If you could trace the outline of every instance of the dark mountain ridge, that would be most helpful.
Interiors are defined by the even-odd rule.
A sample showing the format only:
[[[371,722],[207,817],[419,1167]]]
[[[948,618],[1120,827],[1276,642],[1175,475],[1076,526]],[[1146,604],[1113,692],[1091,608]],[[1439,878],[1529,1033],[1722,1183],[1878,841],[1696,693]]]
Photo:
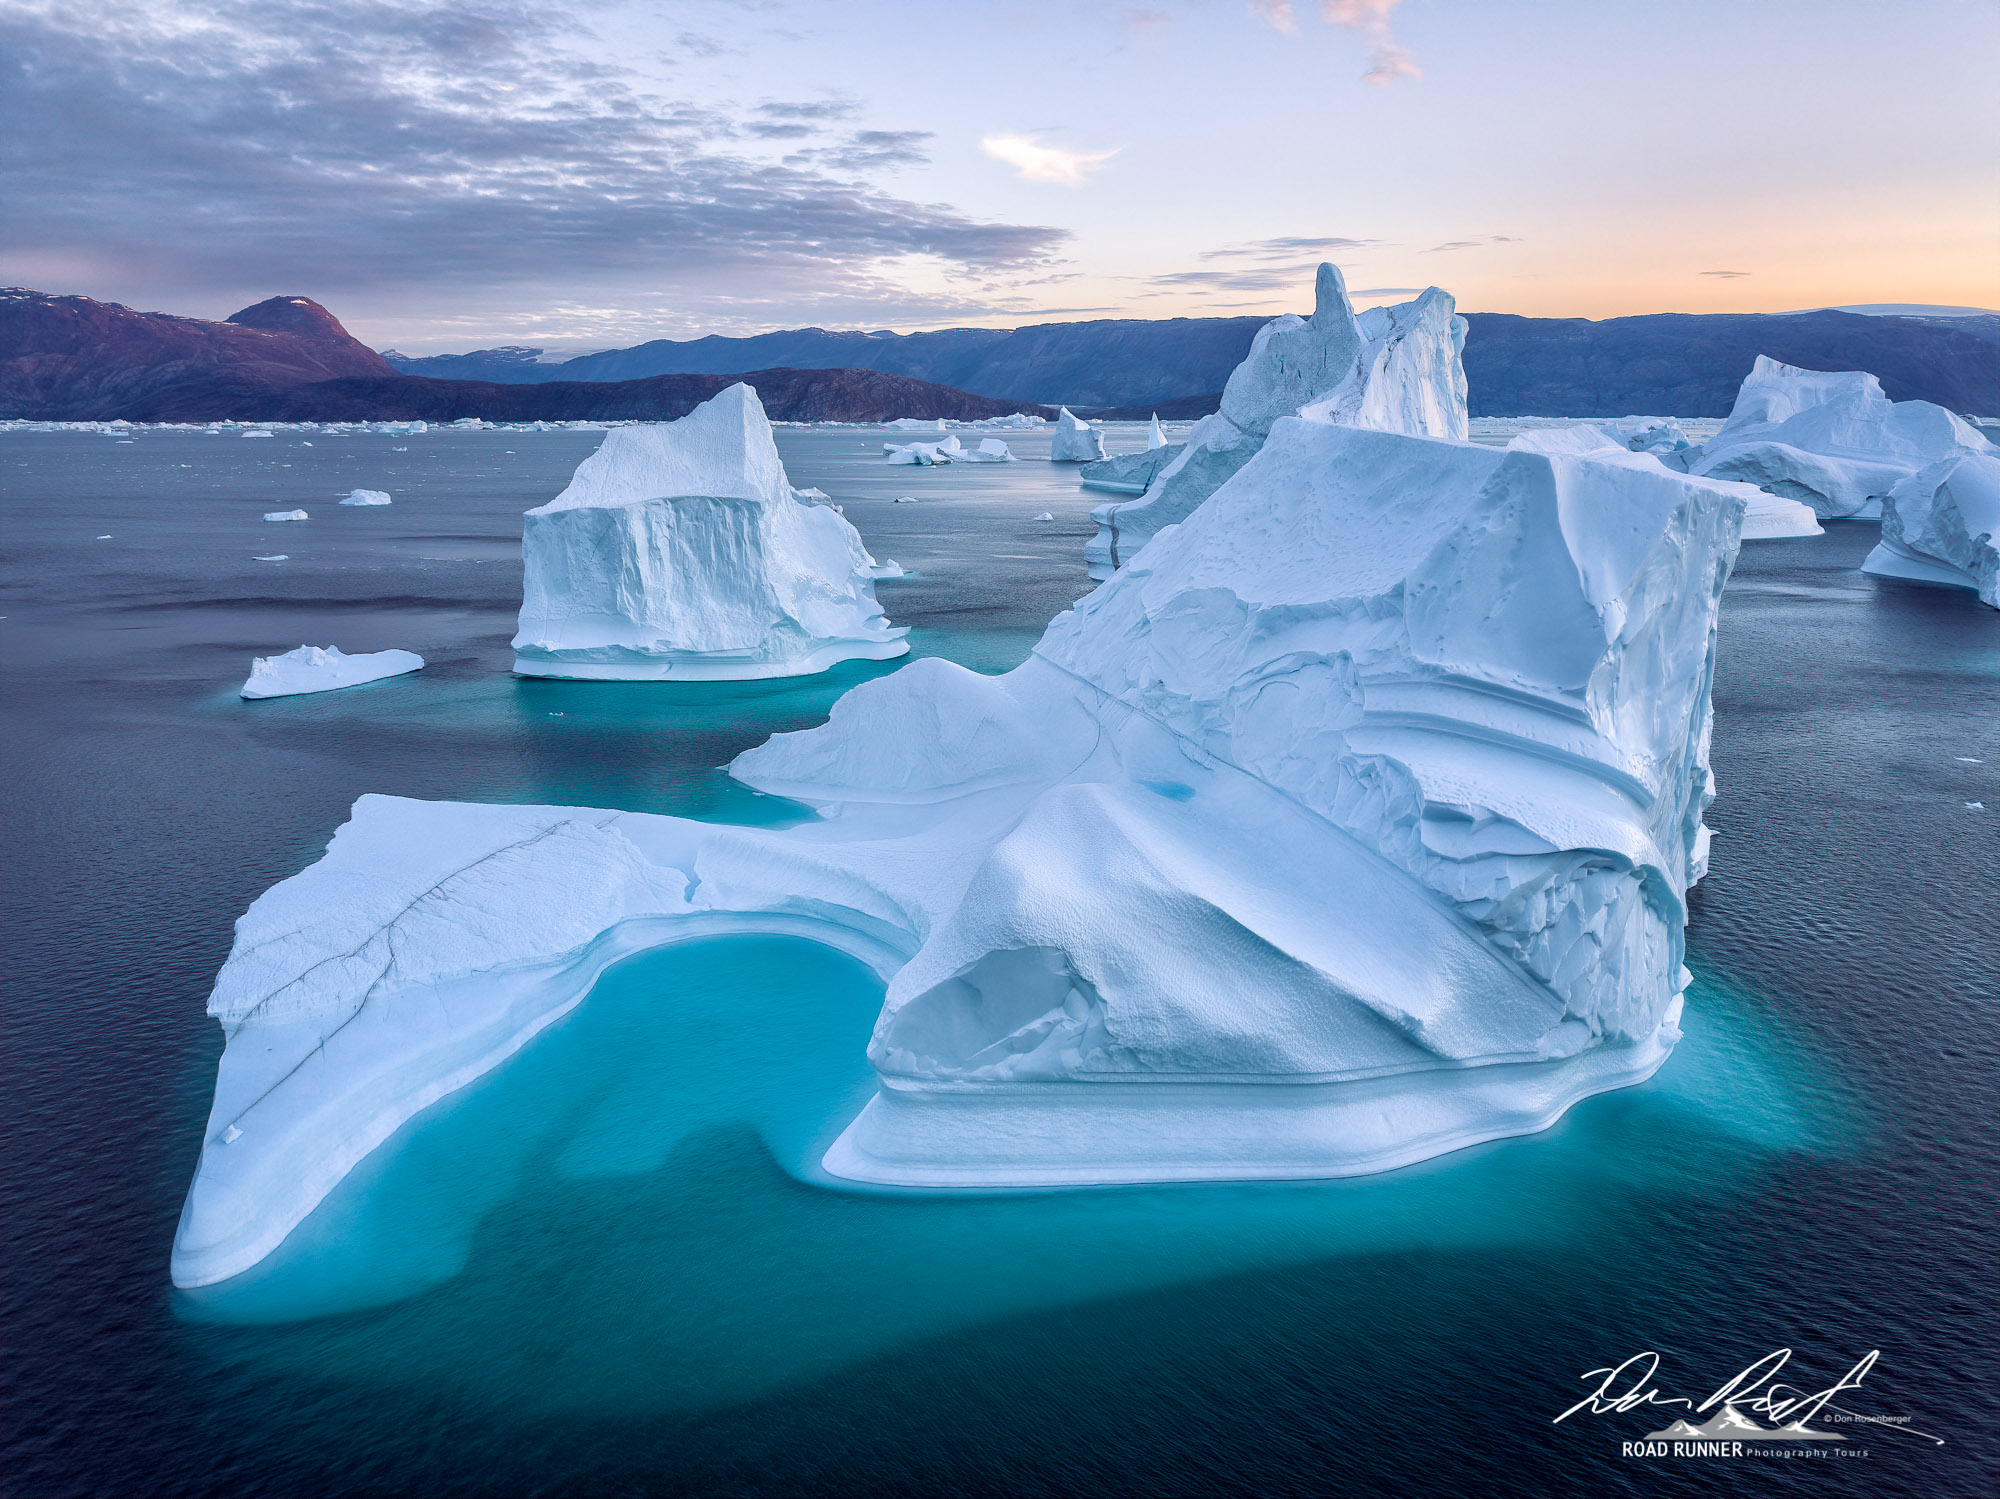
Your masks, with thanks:
[[[1638,413],[1722,417],[1759,353],[1805,368],[1869,370],[1893,399],[1926,399],[1963,413],[2000,414],[2000,317],[1900,317],[1828,311],[1766,315],[1658,314],[1606,320],[1529,318],[1497,313],[1471,313],[1465,357],[1473,415],[1617,416]],[[536,362],[540,351],[518,347],[393,361],[407,373],[513,383],[624,378],[773,366],[874,368],[1006,399],[1136,411],[1172,405],[1191,415],[1201,392],[1219,392],[1266,317],[1145,321],[1105,320],[1004,329],[954,329],[908,334],[793,330],[750,337],[658,341],[554,363]]]

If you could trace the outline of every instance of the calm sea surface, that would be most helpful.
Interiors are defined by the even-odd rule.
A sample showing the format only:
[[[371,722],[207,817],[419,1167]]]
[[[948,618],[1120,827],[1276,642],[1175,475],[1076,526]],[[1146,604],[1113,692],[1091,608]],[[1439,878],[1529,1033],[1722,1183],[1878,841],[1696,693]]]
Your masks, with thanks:
[[[1361,1181],[934,1198],[830,1191],[794,1178],[868,1093],[864,1048],[880,985],[841,956],[793,939],[719,939],[638,955],[606,973],[588,1002],[503,1067],[411,1122],[251,1277],[194,1298],[170,1289],[166,1262],[222,1039],[202,1008],[237,915],[266,887],[311,863],[359,794],[584,804],[760,822],[798,810],[731,784],[719,767],[773,732],[818,723],[839,693],[897,662],[756,684],[601,684],[519,680],[506,672],[519,586],[519,512],[552,496],[599,439],[594,432],[228,436],[0,433],[0,719],[6,935],[0,1026],[7,1146],[0,1217],[5,1397],[0,1491],[10,1495],[725,1494],[1991,1495],[2000,1476],[1995,1094],[2000,684],[1994,615],[1969,597],[1859,575],[1872,527],[1746,547],[1724,608],[1715,737],[1714,871],[1694,896],[1687,1039],[1653,1083],[1585,1102],[1552,1130]],[[781,431],[793,482],[827,489],[871,547],[913,574],[877,590],[917,652],[1003,671],[1082,593],[1090,495],[1046,462],[1046,435],[1002,433],[1026,462],[1004,467],[888,468],[874,431]],[[1856,1423],[1839,1451],[1713,1459],[1624,1455],[1680,1409],[1553,1417],[1586,1392],[1585,1372],[1656,1350],[1660,1392],[1702,1399],[1753,1360],[1788,1347],[1790,1382],[1819,1390],[1881,1351],[1848,1409],[1904,1417],[1928,1438]],[[234,697],[252,658],[306,643],[423,653],[420,675],[323,696],[247,704]],[[352,487],[390,490],[389,508],[337,508]]]

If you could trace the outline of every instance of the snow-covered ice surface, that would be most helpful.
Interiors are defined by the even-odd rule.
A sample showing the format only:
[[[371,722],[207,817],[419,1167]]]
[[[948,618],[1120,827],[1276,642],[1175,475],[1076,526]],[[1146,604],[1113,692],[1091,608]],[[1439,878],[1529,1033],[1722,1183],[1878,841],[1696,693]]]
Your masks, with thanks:
[[[804,502],[788,481],[763,409],[751,387],[738,383],[676,422],[614,429],[557,498],[525,515],[523,537],[525,573],[514,669],[521,675],[622,680],[740,680],[816,673],[842,660],[889,659],[907,653],[903,630],[888,626],[873,591],[874,562],[853,527],[831,506]]]
[[[1676,427],[1672,437],[1679,439],[1678,447],[1657,437],[1661,429],[1644,425],[1635,433],[1644,445],[1635,449],[1604,428],[1583,424],[1565,428],[1543,428],[1521,433],[1507,444],[1513,450],[1571,454],[1651,470],[1664,468],[1676,472],[1664,458],[1689,446]],[[1746,506],[1742,540],[1773,540],[1822,535],[1823,529],[1809,506],[1740,481],[1700,478],[1690,480],[1739,498]]]
[[[1087,463],[1103,459],[1106,455],[1102,430],[1093,424],[1075,417],[1066,407],[1061,407],[1050,455],[1051,461]]]
[[[2000,476],[2000,451],[1955,453],[1903,478],[1891,489],[1883,504],[1882,539],[1862,564],[1863,571],[1880,576],[1972,589],[1989,606],[2000,607]]]
[[[262,699],[322,692],[359,685],[420,670],[425,664],[421,656],[400,648],[350,656],[333,647],[303,646],[281,655],[254,659],[251,673],[238,694],[244,699]],[[255,560],[285,560],[281,558],[259,558]]]
[[[1974,426],[1940,406],[1921,401],[1891,402],[1874,375],[1859,371],[1827,372],[1798,369],[1761,355],[1740,388],[1727,422],[1686,467],[1692,474],[1747,482],[1810,506],[1820,518],[1876,519],[1881,515],[1883,500],[1900,481],[1929,465],[1962,452],[1991,452],[1991,446]]]
[[[1481,447],[1294,418],[1177,530],[1051,625],[1027,663],[996,679],[929,657],[846,694],[823,727],[776,737],[733,762],[738,780],[821,809],[809,825],[773,831],[633,813],[362,798],[320,862],[265,893],[243,918],[209,1005],[228,1034],[205,1144],[174,1248],[174,1278],[190,1287],[230,1278],[266,1256],[352,1166],[416,1112],[494,1065],[579,1001],[603,966],[634,949],[725,930],[810,935],[892,977],[870,1051],[881,1089],[824,1158],[834,1176],[899,1185],[1009,1185],[1355,1174],[1546,1126],[1579,1096],[1646,1078],[1678,1037],[1685,888],[1699,871],[1716,603],[1737,547],[1741,500],[1659,468]]]
[[[392,503],[392,497],[383,491],[356,488],[338,503],[344,506],[384,506]]]
[[[1140,498],[1102,506],[1092,514],[1100,529],[1085,550],[1092,579],[1107,579],[1165,527],[1183,521],[1257,452],[1275,420],[1304,412],[1315,419],[1413,435],[1460,439],[1468,437],[1467,390],[1461,355],[1467,325],[1448,294],[1434,287],[1409,304],[1372,309],[1356,319],[1338,268],[1322,263],[1316,277],[1314,314],[1308,319],[1286,314],[1264,327],[1226,384],[1219,411],[1194,426],[1185,448],[1159,471]]]

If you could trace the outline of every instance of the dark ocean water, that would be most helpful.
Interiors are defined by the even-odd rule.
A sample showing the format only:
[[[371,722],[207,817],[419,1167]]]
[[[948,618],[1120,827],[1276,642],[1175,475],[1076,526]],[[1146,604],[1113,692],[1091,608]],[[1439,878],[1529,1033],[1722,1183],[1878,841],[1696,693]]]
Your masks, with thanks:
[[[0,1218],[6,1394],[0,1486],[6,1494],[1719,1494],[1990,1495],[2000,1477],[1995,1095],[2000,679],[1994,614],[1965,596],[1860,576],[1871,528],[1747,547],[1725,606],[1715,739],[1714,871],[1695,895],[1687,1040],[1652,1084],[1587,1101],[1551,1131],[1357,1182],[930,1198],[825,1191],[791,1175],[866,1093],[862,1046],[880,989],[848,961],[801,942],[735,938],[639,955],[607,973],[589,1002],[499,1070],[420,1117],[352,1176],[259,1275],[200,1299],[170,1290],[166,1255],[200,1140],[220,1034],[201,1009],[236,916],[267,886],[309,864],[360,793],[600,805],[751,821],[789,810],[731,784],[718,767],[771,732],[818,722],[838,693],[894,663],[788,682],[693,686],[534,682],[505,673],[519,581],[518,512],[552,495],[597,438],[584,433],[272,438],[0,434],[0,638],[7,934],[0,1028],[8,1143]],[[876,552],[913,570],[879,592],[919,652],[1005,670],[1081,592],[1089,497],[1050,466],[892,470],[869,432],[781,432],[794,482],[828,489]],[[1818,1389],[1881,1350],[1850,1409],[1902,1416],[1944,1444],[1872,1428],[1826,1457],[1642,1458],[1619,1449],[1679,1412],[1550,1418],[1584,1394],[1583,1373],[1655,1349],[1662,1392],[1699,1397],[1778,1347],[1796,1384]],[[323,697],[240,703],[249,657],[306,643],[422,652],[422,674]],[[391,490],[390,508],[335,508],[353,486]],[[267,526],[259,514],[298,505],[311,522]],[[1030,458],[1047,439],[1004,434]]]

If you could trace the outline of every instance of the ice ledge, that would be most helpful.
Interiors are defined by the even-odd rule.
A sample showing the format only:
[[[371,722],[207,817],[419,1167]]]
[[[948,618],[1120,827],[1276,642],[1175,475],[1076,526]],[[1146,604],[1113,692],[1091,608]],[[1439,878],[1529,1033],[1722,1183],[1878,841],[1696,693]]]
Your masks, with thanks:
[[[1680,1037],[1681,1000],[1676,998],[1657,1032],[1640,1042],[1548,1061],[1500,1063],[1333,1083],[1137,1081],[1018,1083],[988,1090],[881,1077],[879,1091],[829,1149],[822,1164],[832,1177],[863,1184],[917,1188],[1030,1188],[1228,1180],[1320,1179],[1382,1173],[1461,1148],[1544,1130],[1586,1096],[1644,1082],[1659,1069]]]
[[[743,681],[818,674],[849,660],[880,661],[908,655],[909,645],[897,629],[898,638],[879,641],[832,641],[796,656],[780,659],[758,659],[754,652],[728,653],[669,652],[648,655],[626,651],[603,661],[577,660],[575,652],[541,654],[530,650],[517,650],[512,669],[515,675],[576,680],[663,681]]]

